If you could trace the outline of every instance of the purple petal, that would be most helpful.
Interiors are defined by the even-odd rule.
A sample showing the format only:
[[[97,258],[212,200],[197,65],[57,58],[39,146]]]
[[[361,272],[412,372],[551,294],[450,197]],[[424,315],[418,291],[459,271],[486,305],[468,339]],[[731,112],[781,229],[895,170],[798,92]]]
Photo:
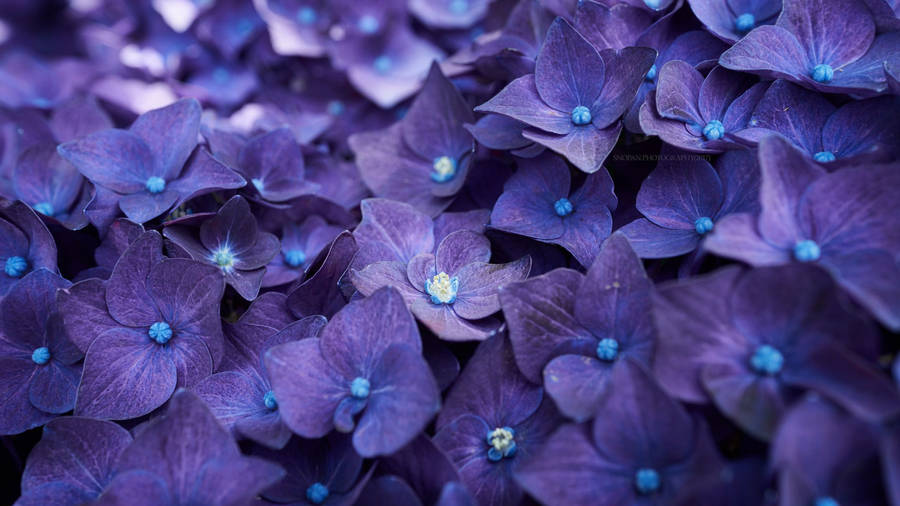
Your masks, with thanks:
[[[22,489],[26,491],[51,483],[65,483],[81,491],[95,496],[100,494],[104,486],[112,479],[115,463],[119,455],[133,441],[130,433],[115,423],[78,417],[64,417],[51,421],[45,428],[41,440],[35,447],[29,457],[22,479]]]
[[[402,122],[402,133],[407,145],[420,156],[429,161],[446,155],[456,158],[472,150],[472,140],[470,134],[462,128],[462,124],[475,122],[472,110],[455,87],[441,72],[438,64],[433,62],[422,90],[417,96]]]
[[[565,134],[572,130],[571,113],[557,110],[547,105],[538,94],[534,74],[528,74],[513,81],[488,101],[475,108],[476,111],[497,113],[522,122],[526,124],[552,133]]]
[[[59,414],[72,410],[75,405],[76,394],[81,376],[81,368],[62,364],[54,360],[36,370],[29,387],[29,400],[33,406],[45,412]]]
[[[527,256],[515,261],[504,264],[491,264],[480,262],[470,263],[458,271],[459,283],[459,289],[456,302],[452,305],[454,312],[462,318],[473,320],[484,318],[500,310],[500,304],[498,294],[500,289],[507,284],[527,278],[531,268],[531,256]]]
[[[59,311],[62,316],[67,336],[82,352],[86,352],[93,340],[108,329],[118,327],[118,323],[109,316],[105,299],[106,289],[106,283],[99,279],[87,279],[59,292],[58,297]]]
[[[490,338],[479,345],[473,356],[449,393],[436,425],[438,431],[457,418],[469,414],[475,414],[494,426],[512,426],[522,423],[537,410],[542,400],[541,389],[521,375],[516,364],[510,343],[505,337],[499,335]],[[479,448],[484,445],[484,432],[480,436]]]
[[[435,272],[445,272],[451,276],[456,275],[461,269],[470,264],[476,262],[486,263],[490,258],[490,243],[487,238],[480,234],[466,230],[461,230],[447,235],[437,247],[435,258]]]
[[[372,393],[353,437],[354,447],[362,457],[391,454],[403,447],[417,435],[440,409],[440,394],[435,380],[426,362],[415,349],[403,344],[393,344],[386,349],[372,371]]]
[[[421,351],[421,341],[417,327],[399,292],[390,288],[383,288],[373,293],[363,300],[353,302],[336,314],[322,332],[320,342],[322,356],[341,374],[351,379],[363,372],[372,371],[380,356],[392,344],[403,344],[416,351]]]
[[[570,114],[573,109],[578,106],[591,107],[604,87],[604,61],[593,47],[564,20],[556,20],[548,30],[543,48],[536,61],[535,82],[537,90],[544,102],[559,111]]]
[[[672,162],[662,162],[643,182],[637,197],[637,209],[651,221],[660,226],[673,229],[694,229],[696,221],[702,217],[713,218],[717,215],[723,199],[723,191],[722,184],[717,173],[706,160],[692,158],[688,161]]]
[[[150,472],[164,479],[172,495],[186,499],[203,469],[205,464],[216,459],[227,459],[235,461],[241,457],[236,443],[219,424],[202,401],[189,391],[180,390],[172,397],[165,415],[156,418],[135,436],[135,441],[121,454],[117,467],[117,471],[142,470]]]
[[[266,368],[269,372],[273,390],[279,403],[279,410],[285,423],[296,433],[309,438],[322,437],[333,429],[333,415],[340,401],[348,396],[347,379],[342,377],[325,361],[319,348],[320,340],[316,337],[275,346],[266,352],[265,357]]]
[[[738,71],[750,71],[772,79],[782,78],[797,81],[809,71],[808,67],[816,64],[809,65],[809,59],[804,48],[793,33],[779,26],[765,25],[755,29],[722,54],[719,60],[719,64],[726,68]]]
[[[618,140],[622,127],[621,121],[599,131],[591,125],[574,128],[569,134],[561,136],[527,129],[523,134],[525,137],[550,149],[564,156],[574,165],[582,171],[590,174],[599,170]]]
[[[807,239],[799,228],[797,216],[797,207],[804,191],[814,180],[823,175],[824,171],[781,138],[773,137],[762,140],[759,149],[759,156],[762,173],[762,182],[760,190],[760,198],[762,209],[759,221],[759,231],[764,238],[773,244],[783,248],[792,248],[798,240]]]
[[[128,130],[144,141],[154,155],[155,161],[154,175],[162,177],[168,181],[176,178],[196,145],[199,133],[201,105],[195,99],[183,99],[165,107],[149,111],[138,117]]]
[[[162,239],[158,232],[148,231],[136,239],[122,255],[112,273],[106,287],[106,300],[110,315],[121,324],[136,327],[148,327],[160,319],[156,305],[147,288],[146,283],[152,267],[162,259]]]
[[[541,382],[541,372],[546,364],[554,355],[554,351],[557,346],[575,337],[587,335],[574,319],[575,294],[584,277],[576,271],[565,269],[557,269],[523,282],[511,283],[503,287],[500,293],[501,304],[510,329],[510,337],[520,370],[532,381],[537,383]]]
[[[83,374],[75,408],[75,415],[106,419],[127,419],[147,414],[167,401],[175,389],[177,372],[175,364],[165,351],[148,337],[145,331],[121,328],[108,330],[94,341],[86,354]]]
[[[618,229],[626,236],[637,254],[642,258],[666,258],[683,255],[696,249],[701,239],[694,229],[674,229],[662,227],[644,218],[640,218]]]
[[[157,176],[153,154],[149,146],[139,137],[133,133],[121,130],[110,129],[98,132],[83,138],[60,145],[58,149],[61,156],[73,164],[82,174],[93,182],[122,194],[129,194],[144,190],[148,177]]]

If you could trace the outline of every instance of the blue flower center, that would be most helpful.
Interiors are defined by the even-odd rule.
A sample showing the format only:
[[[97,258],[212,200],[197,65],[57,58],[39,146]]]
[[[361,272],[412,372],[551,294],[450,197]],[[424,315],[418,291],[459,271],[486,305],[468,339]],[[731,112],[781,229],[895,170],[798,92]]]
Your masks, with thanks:
[[[585,106],[579,105],[574,108],[571,113],[571,119],[572,123],[578,126],[583,126],[591,123],[592,117],[590,110]]]
[[[599,359],[609,362],[613,361],[617,356],[619,348],[619,344],[617,340],[613,338],[604,338],[599,341],[596,349],[596,353]]]
[[[333,100],[327,103],[326,112],[330,115],[334,116],[338,116],[342,114],[345,110],[345,106],[343,102],[339,100]]]
[[[712,219],[708,217],[700,217],[694,222],[696,232],[701,235],[705,235],[714,229],[714,223]]]
[[[815,153],[814,158],[817,162],[824,163],[831,162],[837,159],[834,153],[830,151],[823,151]]]
[[[425,281],[425,291],[431,298],[432,304],[452,304],[456,300],[459,284],[458,277],[451,277],[444,272],[440,273]]]
[[[761,345],[756,349],[751,357],[750,362],[751,366],[757,373],[769,375],[777,374],[782,368],[784,360],[783,356],[780,351],[770,345]]]
[[[304,263],[306,259],[306,255],[302,250],[296,249],[292,249],[283,252],[284,261],[288,265],[292,267],[298,267]]]
[[[157,176],[152,176],[148,178],[145,185],[147,190],[152,194],[157,194],[165,190],[166,185],[166,181],[162,178]]]
[[[651,82],[656,79],[658,71],[657,65],[653,64],[647,72],[645,76],[645,80],[649,82]]]
[[[451,0],[448,6],[450,12],[456,14],[462,14],[468,11],[469,7],[469,3],[468,0]]]
[[[212,257],[212,261],[220,267],[226,270],[230,269],[234,265],[235,259],[234,255],[227,246],[223,246],[218,249],[213,253]]]
[[[152,340],[161,345],[165,344],[173,337],[173,332],[169,324],[165,322],[155,322],[148,328],[148,335]]]
[[[828,83],[833,79],[834,75],[834,70],[830,65],[826,64],[817,64],[813,69],[811,73],[812,79],[820,83]]]
[[[258,178],[253,178],[252,177],[251,182],[255,189],[260,192],[264,191],[265,186],[263,180]]]
[[[390,57],[386,55],[381,55],[376,58],[373,62],[373,67],[375,71],[381,74],[385,74],[391,69],[392,65],[392,61]]]
[[[27,270],[29,266],[27,260],[20,256],[11,256],[13,257],[8,257],[5,263],[5,273],[9,276],[15,278],[21,277]]]
[[[838,501],[831,497],[825,496],[827,497],[820,497],[815,500],[814,506],[840,506]]]
[[[212,75],[213,79],[216,84],[222,85],[228,82],[230,76],[230,72],[226,69],[222,67],[217,67],[214,71]]]
[[[354,398],[359,399],[365,399],[369,397],[370,391],[370,382],[366,378],[360,377],[356,377],[351,383],[350,388],[351,394]]]
[[[750,13],[745,13],[738,16],[735,20],[735,27],[738,32],[744,33],[748,32],[754,28],[756,23],[755,16]]]
[[[718,120],[712,120],[706,124],[703,128],[702,132],[705,138],[710,141],[719,140],[724,136],[725,132],[724,126],[722,122]]]
[[[248,34],[253,30],[254,24],[252,19],[245,18],[241,18],[236,24],[236,28],[239,34],[244,35],[244,36]]]
[[[378,31],[380,27],[380,23],[378,19],[371,15],[364,15],[358,19],[357,23],[357,27],[362,33],[369,34],[373,34]]]
[[[46,364],[51,358],[51,353],[47,347],[38,347],[33,351],[32,355],[32,359],[35,364],[42,365]]]
[[[273,391],[270,390],[265,393],[263,398],[263,402],[265,406],[268,410],[274,410],[278,408],[278,404],[275,395]]]
[[[488,458],[491,462],[498,462],[504,458],[511,458],[517,453],[517,446],[514,439],[515,435],[515,431],[511,428],[506,426],[501,428],[496,428],[488,432],[486,436],[487,445],[490,447],[487,454]]]
[[[634,479],[636,490],[643,495],[647,495],[656,492],[660,487],[661,483],[659,474],[655,469],[649,468],[642,468],[636,471]]]
[[[658,10],[660,6],[661,2],[661,0],[644,0],[645,5],[650,8],[656,10]]]
[[[812,240],[801,240],[796,243],[793,251],[794,257],[797,261],[804,262],[812,262],[818,260],[821,255],[821,250],[818,244]]]
[[[433,169],[430,176],[433,181],[440,183],[446,182],[454,178],[459,164],[455,158],[447,156],[442,156],[434,159],[433,162]]]
[[[316,482],[307,488],[306,492],[306,496],[308,500],[314,504],[321,504],[327,499],[329,495],[329,491],[327,487],[322,483]]]
[[[46,216],[54,216],[54,209],[52,205],[48,202],[41,202],[34,205],[33,208],[35,211]]]
[[[305,6],[300,9],[297,13],[297,21],[304,25],[310,25],[317,21],[318,16],[316,10],[309,6]]]
[[[564,217],[572,213],[574,209],[573,205],[567,198],[563,197],[558,200],[554,203],[554,209],[556,214],[561,217]]]

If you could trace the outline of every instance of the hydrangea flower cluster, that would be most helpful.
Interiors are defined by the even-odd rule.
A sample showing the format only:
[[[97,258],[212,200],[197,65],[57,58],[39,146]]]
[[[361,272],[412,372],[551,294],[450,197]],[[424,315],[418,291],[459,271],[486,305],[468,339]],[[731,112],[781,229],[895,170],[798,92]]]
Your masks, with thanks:
[[[449,506],[900,506],[900,1],[882,0],[3,0],[0,13],[0,504],[77,506],[426,505]]]

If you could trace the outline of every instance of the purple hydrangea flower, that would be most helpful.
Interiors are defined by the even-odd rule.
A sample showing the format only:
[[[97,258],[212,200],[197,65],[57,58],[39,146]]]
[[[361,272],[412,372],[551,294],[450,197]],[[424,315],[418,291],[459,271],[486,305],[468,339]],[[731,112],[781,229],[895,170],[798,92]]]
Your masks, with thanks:
[[[659,52],[655,62],[645,76],[638,89],[637,93],[624,118],[625,127],[631,132],[643,133],[640,123],[640,109],[649,93],[655,89],[660,77],[660,70],[670,61],[679,60],[685,62],[699,70],[706,70],[715,66],[720,54],[727,46],[705,30],[694,30],[682,33],[678,28],[679,20],[673,12],[657,21],[640,36],[635,45],[655,48]]]
[[[222,273],[227,283],[231,286],[245,299],[252,300],[256,298],[265,273],[265,267],[279,252],[279,242],[273,234],[258,230],[257,221],[246,200],[236,195],[223,205],[215,215],[202,222],[198,229],[183,225],[172,225],[164,228],[164,235],[193,259],[217,267]]]
[[[250,503],[261,492],[284,477],[284,470],[274,464],[258,458],[242,456],[236,443],[199,399],[194,394],[181,390],[174,395],[165,414],[151,421],[137,433],[132,443],[121,453],[115,466],[116,475],[96,504],[103,506],[121,505],[200,504],[215,506]]]
[[[748,214],[734,214],[721,220],[705,243],[706,248],[715,254],[738,259],[757,266],[795,262],[815,264],[830,272],[836,281],[884,324],[893,329],[900,329],[900,268],[896,259],[900,250],[900,236],[895,221],[900,203],[889,189],[898,188],[900,173],[895,165],[879,165],[848,168],[829,174],[779,136],[763,139],[759,148],[761,175],[760,203],[761,211],[758,217]]]
[[[291,430],[304,437],[315,438],[324,436],[333,429],[343,432],[353,432],[353,447],[364,457],[389,454],[401,448],[418,434],[439,409],[440,399],[436,381],[421,354],[421,341],[414,321],[397,290],[385,288],[362,300],[352,302],[335,315],[323,330],[320,338],[310,338],[275,346],[266,352],[265,361],[282,418]]]
[[[118,261],[108,281],[93,278],[77,283],[59,294],[60,311],[67,335],[85,354],[84,370],[75,407],[75,415],[117,420],[133,418],[147,414],[165,403],[179,386],[191,387],[210,374],[222,358],[223,350],[219,305],[224,289],[224,279],[217,269],[189,259],[167,259],[162,256],[162,239],[156,231],[146,232],[133,242]]]
[[[421,211],[434,217],[451,204],[456,193],[462,188],[471,163],[474,146],[471,134],[464,128],[464,124],[474,122],[472,111],[459,92],[434,63],[423,88],[402,120],[387,129],[350,136],[349,143],[354,152],[363,180],[375,195],[409,203]]]
[[[345,279],[349,268],[358,251],[357,243],[350,232],[344,231],[336,237],[327,250],[321,253],[324,257],[321,264],[313,275],[302,282],[291,287],[288,292],[287,304],[292,313],[298,318],[310,315],[322,315],[329,318],[339,311],[345,304],[354,291],[349,281]]]
[[[546,40],[536,63],[535,72],[516,79],[489,101],[479,106],[475,110],[503,114],[534,127],[523,132],[525,137],[564,156],[583,172],[593,173],[599,169],[616,142],[622,127],[619,119],[634,99],[638,86],[655,59],[655,51],[647,48],[626,48],[621,51],[607,50],[599,52],[564,20],[558,18],[547,32]]]
[[[75,397],[81,371],[80,361],[84,354],[66,337],[56,303],[56,289],[69,287],[69,283],[50,271],[40,269],[27,274],[0,302],[0,395],[4,400],[4,406],[0,413],[0,434],[15,434],[43,424],[57,415],[70,411],[75,404]]]
[[[787,504],[833,505],[838,504],[887,504],[882,479],[875,431],[871,427],[822,398],[809,396],[787,412],[775,436],[772,448],[772,464],[778,474],[778,485],[784,500]],[[830,450],[822,452],[821,444],[828,442]]]
[[[4,269],[0,273],[0,297],[4,296],[30,271],[43,268],[55,272],[57,271],[57,250],[54,239],[47,228],[29,207],[20,202],[15,202],[3,207],[0,202],[0,263]]]
[[[438,419],[434,441],[458,467],[462,480],[480,504],[495,506],[520,503],[524,494],[513,478],[513,472],[530,460],[562,420],[550,401],[543,398],[543,388],[532,383],[518,371],[509,341],[504,335],[497,335],[481,343],[450,392]]]
[[[266,267],[266,271],[262,283],[262,287],[278,286],[302,279],[306,269],[310,267],[321,252],[332,243],[337,236],[343,231],[343,227],[328,224],[324,219],[318,216],[310,216],[299,224],[287,224],[283,226],[280,242],[281,248],[280,255],[276,255]]]
[[[660,68],[657,89],[649,94],[640,109],[640,124],[643,131],[649,135],[657,135],[665,142],[679,148],[698,153],[718,153],[743,146],[739,137],[740,132],[748,127],[750,116],[766,89],[766,84],[757,82],[748,76],[719,67],[714,68],[705,79],[702,74],[688,63],[671,60]]]
[[[11,108],[24,107],[32,107],[42,109],[49,109],[69,99],[81,85],[93,77],[96,73],[85,62],[72,59],[62,59],[55,61],[44,61],[33,55],[21,50],[6,51],[0,61],[0,104]]]
[[[49,140],[30,147],[21,154],[12,174],[12,191],[10,197],[23,201],[40,214],[73,230],[81,229],[89,222],[84,210],[91,198],[91,187],[85,183],[85,179],[73,165],[61,158],[56,149],[56,143]],[[112,127],[111,120],[93,99],[72,99],[55,109],[49,123],[55,139],[64,142],[76,139],[94,132]]]
[[[867,320],[847,309],[846,301],[837,297],[833,285],[825,273],[811,266],[790,265],[755,269],[742,275],[738,267],[725,268],[709,275],[669,285],[660,289],[653,308],[659,336],[654,366],[661,385],[673,395],[687,402],[711,402],[744,430],[765,441],[771,437],[785,409],[802,389],[811,389],[835,400],[859,417],[874,421],[885,419],[900,412],[900,397],[891,383],[870,361],[877,346],[878,333]]]
[[[504,184],[504,192],[497,200],[492,211],[490,224],[492,228],[529,237],[544,242],[560,245],[568,251],[583,265],[590,265],[599,251],[601,242],[609,235],[612,225],[611,211],[615,209],[617,200],[613,192],[613,182],[605,168],[587,176],[578,190],[572,190],[569,169],[563,160],[555,155],[545,155],[530,160],[520,159],[518,171]]]
[[[716,473],[723,466],[705,424],[692,417],[683,407],[667,395],[642,367],[627,359],[613,373],[608,390],[603,398],[603,414],[587,425],[567,425],[558,429],[530,461],[518,469],[516,475],[523,488],[539,501],[550,506],[570,504],[594,504],[602,506],[625,504],[669,504],[709,473]]]
[[[115,215],[116,203],[129,219],[138,223],[143,223],[159,216],[195,196],[223,189],[239,188],[245,184],[243,178],[213,159],[202,149],[189,161],[198,139],[201,108],[195,100],[185,99],[163,108],[141,114],[128,130],[109,129],[94,133],[78,140],[61,144],[58,149],[61,156],[70,162],[97,187],[97,192],[87,211],[89,218],[92,211],[102,216]]]
[[[319,186],[304,179],[305,171],[303,153],[290,130],[286,128],[280,128],[250,139],[240,152],[237,169],[250,184],[248,188],[252,186],[254,196],[258,196],[265,202],[282,203],[304,194],[314,193]]]
[[[783,80],[778,80],[770,86],[756,107],[749,122],[750,127],[737,135],[751,142],[756,142],[763,137],[775,133],[782,135],[813,159],[830,169],[867,162],[896,160],[900,152],[900,100],[895,97],[882,97],[851,102],[839,108],[834,106],[824,97]]]
[[[431,504],[467,506],[476,504],[460,481],[460,474],[445,452],[440,449],[428,435],[421,434],[402,449],[389,456],[380,458],[374,477],[366,487],[360,497],[359,506],[378,506],[382,504]],[[457,488],[463,491],[452,490]]]
[[[192,389],[207,405],[220,422],[233,433],[273,448],[282,448],[288,442],[291,433],[281,420],[277,399],[272,390],[262,358],[266,350],[274,345],[315,336],[325,323],[325,317],[311,316],[294,323],[285,303],[285,296],[278,293],[267,293],[256,300],[237,322],[224,325],[225,344],[223,361],[217,372],[201,381]]]
[[[900,32],[884,33],[876,36],[876,25],[874,17],[863,1],[823,0],[784,0],[783,10],[774,25],[765,25],[754,29],[720,57],[720,64],[730,69],[754,73],[771,78],[783,78],[814,90],[827,93],[847,93],[871,95],[883,92],[887,87],[883,62],[900,62]]]
[[[726,42],[735,43],[756,27],[774,24],[782,8],[782,0],[687,0],[693,12],[709,31]]]
[[[747,150],[731,151],[724,154],[716,161],[716,167],[698,156],[682,155],[675,151],[663,149],[664,158],[643,182],[637,196],[637,208],[644,216],[620,228],[641,258],[664,258],[686,254],[698,248],[720,219],[732,213],[754,213],[758,211],[759,169],[754,151]]]
[[[22,495],[15,505],[22,506],[39,506],[49,504],[80,504],[90,502],[98,498],[115,475],[115,465],[122,451],[132,443],[132,436],[128,431],[113,422],[77,417],[63,417],[50,421],[44,428],[42,438],[30,453],[22,478]]]
[[[523,374],[532,382],[541,383],[562,413],[578,421],[589,420],[600,407],[612,376],[626,359],[649,365],[654,345],[654,332],[649,318],[651,282],[647,279],[640,261],[623,235],[614,233],[605,243],[586,276],[568,269],[558,269],[523,282],[510,284],[503,289],[500,297],[517,363]]]
[[[500,287],[510,282],[527,278],[531,265],[530,255],[506,264],[490,264],[490,242],[483,236],[466,229],[448,234],[438,245],[434,254],[421,252],[406,263],[395,261],[382,261],[373,263],[360,270],[351,270],[351,279],[355,287],[364,295],[369,295],[385,285],[397,289],[414,315],[440,338],[448,340],[482,340],[493,334],[500,324],[490,316],[501,309],[497,294]]]
[[[342,506],[355,504],[369,480],[374,469],[362,475],[363,459],[354,450],[350,436],[334,432],[326,436],[316,439],[293,438],[284,449],[277,451],[261,447],[253,450],[254,455],[276,463],[285,469],[286,473],[283,479],[265,490],[262,495],[265,499],[280,504]]]

